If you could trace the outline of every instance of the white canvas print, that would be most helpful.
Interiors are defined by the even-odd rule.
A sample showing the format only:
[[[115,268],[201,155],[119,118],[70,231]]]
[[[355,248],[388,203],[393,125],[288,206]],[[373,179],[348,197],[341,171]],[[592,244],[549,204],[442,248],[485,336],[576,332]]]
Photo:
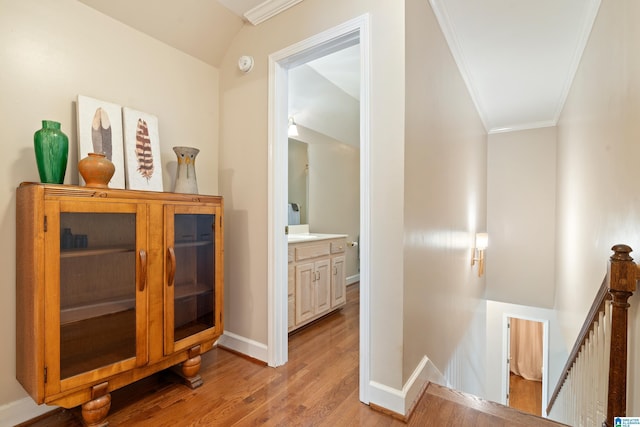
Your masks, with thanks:
[[[123,145],[122,120],[121,106],[89,97],[78,95],[77,100],[78,144],[78,160],[85,158],[90,152],[102,153],[115,165],[115,173],[108,184],[109,188],[125,188],[125,179]],[[84,180],[79,174],[79,183],[84,186]]]
[[[125,107],[123,109],[126,180],[128,189],[155,191],[163,191],[160,149],[158,126],[158,120],[156,116]]]

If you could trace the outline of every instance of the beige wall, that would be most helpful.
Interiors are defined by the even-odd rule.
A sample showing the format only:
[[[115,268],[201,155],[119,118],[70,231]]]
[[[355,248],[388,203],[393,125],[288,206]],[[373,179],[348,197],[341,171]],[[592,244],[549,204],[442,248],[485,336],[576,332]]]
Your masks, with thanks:
[[[544,128],[490,135],[488,141],[488,167],[487,212],[490,246],[487,252],[487,299],[491,300],[538,307],[554,308],[554,288],[556,176],[556,127]]]
[[[309,224],[311,232],[347,234],[347,241],[357,241],[360,230],[360,199],[359,172],[360,150],[352,146],[333,140],[331,142],[309,143],[310,185]],[[346,260],[346,276],[350,277],[358,274],[358,247],[347,247],[345,252]]]
[[[557,128],[550,127],[489,135],[488,139],[487,186],[487,210],[489,241],[486,271],[487,293],[486,399],[504,402],[503,380],[506,376],[503,356],[506,350],[503,346],[505,320],[507,316],[519,317],[549,322],[549,339],[547,348],[548,364],[545,368],[548,373],[547,393],[552,394],[557,379],[566,361],[568,351],[565,347],[554,308],[555,274],[556,169]]]
[[[267,344],[267,255],[268,77],[268,56],[293,44],[366,13],[370,13],[372,58],[371,71],[371,167],[372,171],[371,194],[371,281],[368,285],[371,291],[371,379],[394,388],[402,388],[402,262],[404,99],[404,6],[399,2],[384,0],[305,0],[294,7],[256,27],[246,25],[234,40],[221,64],[221,95],[222,127],[220,160],[222,193],[226,198],[227,228],[225,286],[226,330],[261,343]],[[244,75],[237,71],[236,62],[240,55],[253,55],[256,65],[251,73]]]
[[[4,297],[0,299],[0,334],[4,341],[0,354],[0,405],[27,396],[15,379],[15,187],[22,181],[38,181],[38,175],[33,152],[33,133],[40,127],[42,118],[59,121],[70,140],[70,156],[65,183],[78,183],[75,105],[76,95],[81,94],[141,110],[158,116],[161,147],[164,187],[172,191],[175,155],[170,147],[177,145],[192,145],[201,149],[196,165],[200,193],[218,193],[217,169],[218,133],[218,70],[114,21],[74,0],[45,1],[29,0],[0,0],[0,115],[3,119],[0,128],[0,143],[3,153],[0,157],[0,172],[3,185],[0,191],[0,252],[4,254],[0,261],[0,269],[4,272],[3,289]]]
[[[438,24],[428,3],[420,0],[406,0],[406,113],[404,246],[404,377],[405,381],[422,357],[426,354],[455,387],[474,392],[482,392],[484,381],[484,304],[485,278],[477,278],[477,269],[470,266],[470,251],[475,233],[486,229],[486,174],[487,146],[486,133]]]
[[[590,37],[558,126],[558,214],[556,306],[568,349],[572,345],[606,271],[606,262],[611,253],[610,248],[616,243],[625,243],[640,251],[640,199],[638,187],[640,180],[640,119],[640,29],[638,22],[640,3],[634,0],[603,0]],[[630,317],[632,343],[629,356],[631,361],[640,360],[640,297],[636,294],[631,301],[632,306]],[[640,413],[640,370],[636,363],[630,363],[629,395],[627,413],[635,415]]]

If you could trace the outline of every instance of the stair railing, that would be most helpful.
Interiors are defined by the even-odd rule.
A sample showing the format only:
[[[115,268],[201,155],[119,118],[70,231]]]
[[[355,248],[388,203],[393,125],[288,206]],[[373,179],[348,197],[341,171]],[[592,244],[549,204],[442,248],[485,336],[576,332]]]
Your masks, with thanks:
[[[616,245],[611,249],[615,252],[610,258],[606,276],[598,292],[572,350],[547,407],[547,413],[552,418],[575,426],[594,426],[613,427],[613,417],[626,417],[626,390],[627,374],[628,300],[636,289],[636,282],[638,278],[638,268],[629,254],[633,250],[627,245]],[[555,412],[554,404],[560,401],[564,402]]]

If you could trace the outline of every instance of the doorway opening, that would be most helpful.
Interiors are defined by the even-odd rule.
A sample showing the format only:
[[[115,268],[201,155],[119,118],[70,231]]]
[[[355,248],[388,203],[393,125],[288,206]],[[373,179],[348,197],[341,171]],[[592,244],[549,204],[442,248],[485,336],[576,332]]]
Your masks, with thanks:
[[[513,408],[539,416],[546,416],[547,384],[548,377],[546,368],[548,361],[547,347],[548,341],[548,322],[511,316],[505,318],[506,328],[506,371],[504,377],[506,404]]]
[[[352,45],[308,62],[292,67],[288,71],[289,82],[288,169],[288,217],[289,235],[294,229],[306,231],[312,234],[346,234],[347,245],[344,251],[345,261],[344,266],[348,285],[359,281],[359,258],[358,243],[360,231],[360,75],[360,42],[355,38]]]
[[[273,54],[269,58],[269,188],[268,246],[268,362],[270,366],[280,366],[288,361],[288,262],[287,239],[285,232],[288,220],[288,137],[289,115],[288,101],[289,87],[289,69],[352,46],[359,44],[360,64],[360,112],[359,116],[360,150],[360,186],[359,193],[360,219],[359,246],[360,276],[359,367],[360,401],[369,403],[368,395],[369,373],[369,248],[370,174],[369,125],[370,121],[369,104],[369,15],[364,15]]]

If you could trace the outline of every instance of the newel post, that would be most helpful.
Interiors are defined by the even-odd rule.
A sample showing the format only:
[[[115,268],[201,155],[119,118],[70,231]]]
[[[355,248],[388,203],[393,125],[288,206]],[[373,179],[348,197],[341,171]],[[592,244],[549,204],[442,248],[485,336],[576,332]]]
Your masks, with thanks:
[[[609,280],[608,291],[612,297],[610,362],[609,373],[607,416],[602,427],[613,427],[613,418],[626,416],[627,353],[627,346],[628,300],[636,289],[637,267],[629,253],[633,250],[628,245],[616,245],[611,249],[615,252],[610,258],[608,269],[608,276]]]

